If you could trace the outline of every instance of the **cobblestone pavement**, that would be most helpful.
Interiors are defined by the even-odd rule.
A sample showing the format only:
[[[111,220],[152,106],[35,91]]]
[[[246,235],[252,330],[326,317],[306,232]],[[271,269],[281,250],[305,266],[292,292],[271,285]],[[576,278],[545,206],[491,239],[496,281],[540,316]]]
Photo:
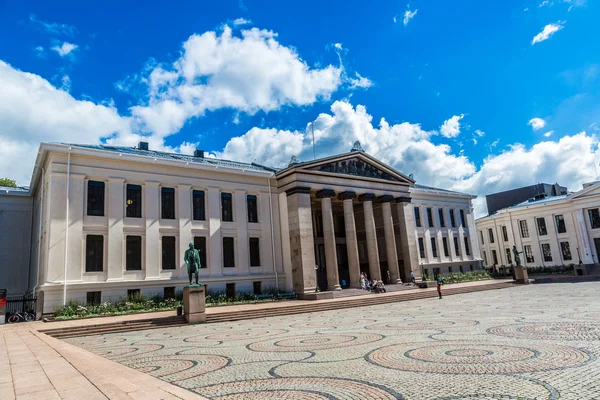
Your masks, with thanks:
[[[519,286],[513,288],[450,296],[441,299],[428,299],[366,307],[236,322],[191,326],[69,339],[68,342],[211,399],[436,399],[600,399],[600,289],[600,282]]]

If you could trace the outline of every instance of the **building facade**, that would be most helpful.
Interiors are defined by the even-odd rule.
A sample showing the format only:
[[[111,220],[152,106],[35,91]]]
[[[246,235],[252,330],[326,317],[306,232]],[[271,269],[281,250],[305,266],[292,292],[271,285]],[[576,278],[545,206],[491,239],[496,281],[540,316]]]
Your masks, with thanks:
[[[110,301],[132,294],[171,296],[189,281],[183,255],[189,243],[194,243],[201,256],[200,280],[212,291],[257,293],[269,289],[296,292],[300,297],[309,298],[317,291],[334,291],[358,286],[361,272],[390,284],[409,281],[412,271],[418,279],[422,273],[446,272],[477,268],[480,264],[470,195],[416,185],[413,180],[365,153],[358,144],[348,153],[302,163],[293,161],[282,171],[258,165],[208,158],[199,150],[192,156],[154,151],[141,142],[137,148],[54,144],[43,143],[40,148],[29,194],[31,198],[31,279],[28,290],[38,293],[45,314],[69,300],[88,302]],[[427,215],[429,208],[434,213],[432,225],[417,222],[416,216]],[[423,241],[424,252],[418,250]]]
[[[540,199],[567,194],[567,188],[559,185],[558,183],[552,184],[541,183],[532,185],[486,195],[486,201],[488,214],[493,214],[498,210],[519,204],[532,198],[535,199]]]
[[[528,200],[514,206],[500,210],[493,214],[476,221],[477,235],[484,265],[488,268],[516,265],[512,248],[516,246],[518,251],[524,253],[520,255],[522,264],[530,267],[578,264],[590,265],[598,263],[600,252],[600,183],[594,183],[574,193]]]

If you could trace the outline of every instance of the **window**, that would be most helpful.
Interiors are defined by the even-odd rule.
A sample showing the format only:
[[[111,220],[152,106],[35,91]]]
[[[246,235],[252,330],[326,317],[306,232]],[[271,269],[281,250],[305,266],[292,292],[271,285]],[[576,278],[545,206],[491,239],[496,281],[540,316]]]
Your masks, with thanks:
[[[538,229],[538,232],[539,236],[543,236],[547,235],[547,230],[545,220],[545,218],[541,217],[543,218],[536,218],[537,225]]]
[[[429,271],[428,269],[424,269],[423,272],[424,277],[427,279],[429,276]]]
[[[257,204],[257,196],[253,195],[247,195],[247,206],[248,218],[248,222],[253,223],[257,223],[258,221]]]
[[[164,287],[163,298],[166,299],[175,299],[176,295],[175,294],[175,287]]]
[[[459,269],[460,273],[464,273],[464,269],[462,265],[458,267],[460,268]]]
[[[492,254],[493,264],[494,266],[498,264],[498,261],[497,254],[496,250],[492,250]]]
[[[141,296],[141,290],[139,289],[128,289],[127,292],[127,298],[129,299],[139,297]]]
[[[457,256],[460,256],[460,251],[458,237],[454,237],[454,242],[455,252]]]
[[[485,265],[488,265],[487,256],[486,252],[484,251],[482,251],[484,262]]]
[[[503,238],[504,242],[508,242],[509,238],[508,240],[508,234],[506,226],[502,226],[502,230]]]
[[[449,250],[447,237],[443,237],[442,239],[443,245],[444,255],[445,257],[449,257]]]
[[[126,270],[142,270],[142,236],[126,236]]]
[[[553,261],[552,260],[552,258],[550,244],[546,243],[542,244],[542,250],[544,261],[549,262]]]
[[[86,295],[86,304],[89,305],[97,305],[101,303],[101,291],[95,291],[91,292],[87,292]]]
[[[440,272],[440,268],[433,268],[433,272],[434,276],[435,277],[439,276]]]
[[[105,182],[92,181],[88,181],[87,208],[87,215],[92,216],[104,216],[104,208],[105,186]]]
[[[508,264],[512,264],[512,256],[510,248],[506,248],[505,250],[507,261]]]
[[[439,219],[440,223],[440,227],[445,227],[444,214],[444,210],[443,208],[439,208],[438,211]]]
[[[235,283],[227,283],[226,286],[226,297],[230,299],[234,299],[235,297],[236,292],[235,287]]]
[[[556,214],[555,219],[557,230],[558,233],[566,233],[566,228],[565,221],[563,215],[557,215]]]
[[[140,185],[136,185],[128,184],[126,191],[126,216],[134,218],[142,218],[142,188]]]
[[[419,207],[414,207],[415,220],[417,228],[418,227],[422,227],[421,219],[420,215],[420,211]]]
[[[465,221],[465,217],[464,210],[460,209],[462,210],[459,210],[460,214],[461,224],[461,226],[466,227]]]
[[[431,240],[431,244],[432,252],[433,257],[437,257],[437,249],[436,240],[433,236],[430,240]]]
[[[469,242],[468,237],[464,237],[464,242],[466,255],[469,256],[470,254]]]
[[[103,271],[104,237],[101,235],[87,235],[86,240],[86,272],[99,272]]]
[[[427,208],[427,212],[428,222],[429,227],[434,227],[434,223],[432,215],[432,210],[431,208]]]
[[[260,253],[259,238],[249,238],[250,261],[250,266],[253,267],[257,267],[261,266],[260,259]]]
[[[567,261],[572,259],[569,242],[562,242],[560,243],[563,260]]]
[[[162,236],[162,270],[172,270],[176,269],[176,238],[173,236]]]
[[[194,237],[194,248],[198,250],[200,259],[200,264],[199,268],[207,268],[207,263],[206,242],[206,237],[202,236],[198,236],[200,237]]]
[[[205,220],[205,192],[200,190],[193,190],[192,194],[193,210],[193,220]]]
[[[490,227],[490,229],[488,229],[488,232],[490,243],[494,243],[494,236],[493,231]]]
[[[453,268],[452,267],[448,267],[448,272],[450,275],[453,271]]]
[[[519,222],[521,233],[521,237],[524,238],[528,238],[529,236],[528,225],[526,220],[520,220]]]
[[[321,213],[315,213],[315,223],[316,233],[317,237],[323,237],[323,218]]]
[[[533,263],[534,261],[534,257],[532,251],[532,249],[530,245],[526,245],[523,247],[524,251],[527,264],[528,263]]]
[[[470,271],[473,272],[474,270],[474,269],[473,265],[469,265]]]
[[[598,208],[594,209],[592,209],[588,210],[589,218],[590,218],[591,228],[594,229],[600,228],[600,212]]]
[[[228,222],[232,222],[233,220],[232,201],[232,194],[230,193],[221,193],[221,199],[222,217],[222,221]]]
[[[482,245],[485,244],[483,231],[478,232],[480,233],[480,240]]]
[[[161,215],[162,219],[175,219],[175,189],[173,188],[161,187]]]
[[[253,282],[253,292],[255,295],[259,295],[262,294],[262,282],[258,281],[257,282]]]
[[[449,211],[450,213],[450,217],[451,227],[456,227],[456,223],[454,209],[450,209]]]
[[[234,237],[223,237],[223,266],[226,268],[235,268],[234,245]]]
[[[425,258],[424,240],[423,238],[418,238],[419,249],[420,255],[421,258]]]

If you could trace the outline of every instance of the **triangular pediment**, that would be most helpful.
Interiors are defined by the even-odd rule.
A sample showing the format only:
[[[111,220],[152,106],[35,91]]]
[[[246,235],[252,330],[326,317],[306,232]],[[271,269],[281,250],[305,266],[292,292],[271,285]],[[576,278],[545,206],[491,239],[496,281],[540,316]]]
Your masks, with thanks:
[[[600,182],[596,182],[585,188],[575,193],[571,196],[571,199],[574,199],[587,197],[596,196],[600,194]]]

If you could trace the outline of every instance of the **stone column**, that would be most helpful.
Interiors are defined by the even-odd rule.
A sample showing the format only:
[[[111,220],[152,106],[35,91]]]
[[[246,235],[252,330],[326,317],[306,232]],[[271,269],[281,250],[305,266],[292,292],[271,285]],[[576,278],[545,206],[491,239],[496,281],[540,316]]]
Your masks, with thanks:
[[[155,182],[147,181],[145,185],[145,211],[146,233],[146,255],[145,259],[146,279],[156,279],[160,277],[159,262],[162,256],[162,251],[159,231],[160,215],[160,193],[159,182]]]
[[[207,245],[208,249],[208,258],[207,256],[208,269],[210,276],[223,276],[222,247],[221,224],[221,198],[220,189],[216,187],[208,187],[208,210],[209,232],[209,237]]]
[[[110,177],[108,184],[108,191],[105,192],[108,215],[108,270],[107,281],[123,280],[123,249],[124,245],[123,224],[125,202],[124,187],[124,179]]]
[[[356,229],[353,206],[353,199],[357,197],[355,192],[347,191],[339,194],[338,199],[343,200],[344,218],[345,223],[346,243],[347,249],[350,286],[354,288],[360,288],[360,265],[358,249],[358,243],[356,233]]]
[[[192,217],[191,192],[191,185],[185,184],[179,184],[177,190],[178,207],[179,237],[179,258],[177,262],[179,266],[179,277],[188,280],[187,265],[184,260],[185,251],[189,248],[189,243],[193,242],[193,236],[191,228]]]
[[[375,194],[369,193],[359,195],[359,200],[363,202],[363,206],[365,222],[365,227],[368,253],[370,280],[381,280],[381,274],[379,257],[375,222],[373,208],[373,202],[376,198]]]
[[[393,196],[385,195],[387,196],[382,196],[378,199],[382,206],[382,211],[383,217],[387,259],[388,267],[392,284],[402,283],[399,275],[398,256],[394,231],[393,220],[390,203],[394,201]]]
[[[67,281],[82,281],[82,275],[85,271],[85,248],[82,243],[84,211],[84,202],[86,202],[84,186],[86,176],[82,174],[70,173],[71,180],[69,198],[69,221],[68,225],[69,233],[69,241],[67,247],[68,254]],[[104,236],[105,246],[103,250],[103,261],[106,262],[106,236]],[[105,270],[105,266],[103,266],[103,273]]]
[[[404,264],[404,276],[409,279],[411,271],[414,272],[416,280],[421,278],[421,269],[418,262],[418,250],[415,235],[415,230],[414,211],[412,206],[410,197],[401,197],[396,200],[397,204],[397,210],[399,222],[400,238]]]
[[[288,212],[292,274],[294,291],[301,297],[306,294],[315,292],[317,282],[316,280],[314,243],[310,197],[310,187],[296,187],[286,191],[288,207]]]
[[[338,262],[337,258],[335,234],[331,198],[336,196],[333,190],[324,189],[317,192],[316,197],[321,200],[323,221],[323,232],[325,249],[327,278],[328,285],[327,290],[331,291],[336,290],[341,290],[339,282]]]
[[[237,227],[237,245],[235,254],[236,260],[235,269],[229,273],[235,273],[241,275],[249,275],[250,273],[249,245],[248,226],[247,203],[247,192],[243,189],[236,189],[234,194],[235,198],[234,204],[235,208],[235,219]]]

